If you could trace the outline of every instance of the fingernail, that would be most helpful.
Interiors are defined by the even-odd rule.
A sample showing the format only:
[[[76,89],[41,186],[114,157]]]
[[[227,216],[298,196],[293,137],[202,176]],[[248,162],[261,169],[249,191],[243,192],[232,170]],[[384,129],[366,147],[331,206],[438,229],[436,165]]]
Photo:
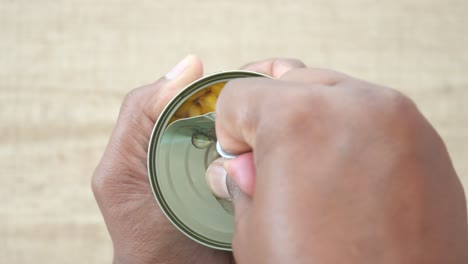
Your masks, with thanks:
[[[168,72],[165,76],[165,78],[171,80],[176,78],[182,74],[188,65],[190,55],[188,56],[187,56],[182,60]]]
[[[206,179],[207,183],[213,194],[219,198],[225,199],[229,199],[230,197],[229,193],[227,188],[226,181],[227,174],[222,164],[222,162],[213,162],[208,168],[206,172]]]

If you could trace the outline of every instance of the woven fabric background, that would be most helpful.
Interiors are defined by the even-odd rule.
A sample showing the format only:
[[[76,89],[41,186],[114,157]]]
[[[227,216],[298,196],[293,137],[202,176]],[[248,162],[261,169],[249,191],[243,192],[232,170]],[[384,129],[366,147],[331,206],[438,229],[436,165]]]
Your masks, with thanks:
[[[0,263],[109,263],[112,258],[112,246],[90,188],[90,177],[99,160],[115,122],[121,101],[130,89],[156,80],[188,53],[198,54],[204,60],[206,72],[233,69],[253,60],[278,56],[299,58],[311,66],[332,68],[374,82],[394,87],[412,97],[446,142],[451,156],[464,185],[468,187],[468,29],[468,0],[402,0],[386,1],[364,0],[349,1],[327,0],[300,0],[296,1],[274,0],[239,1],[217,0],[138,0],[84,0],[52,1],[0,0],[0,200]]]

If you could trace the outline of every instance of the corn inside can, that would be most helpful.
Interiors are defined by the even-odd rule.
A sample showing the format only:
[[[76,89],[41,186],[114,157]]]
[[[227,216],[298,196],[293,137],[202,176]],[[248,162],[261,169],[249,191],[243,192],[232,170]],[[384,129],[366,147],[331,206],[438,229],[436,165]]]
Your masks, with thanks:
[[[218,157],[216,149],[215,117],[214,113],[216,100],[226,82],[234,79],[250,77],[270,77],[264,74],[248,71],[226,71],[204,77],[190,84],[175,96],[164,109],[156,122],[151,137],[148,149],[148,175],[154,195],[160,207],[166,216],[175,227],[187,236],[195,241],[211,248],[229,251],[232,250],[231,243],[234,227],[234,223],[232,205],[229,201],[217,199],[211,192],[205,180],[205,172],[210,163]]]

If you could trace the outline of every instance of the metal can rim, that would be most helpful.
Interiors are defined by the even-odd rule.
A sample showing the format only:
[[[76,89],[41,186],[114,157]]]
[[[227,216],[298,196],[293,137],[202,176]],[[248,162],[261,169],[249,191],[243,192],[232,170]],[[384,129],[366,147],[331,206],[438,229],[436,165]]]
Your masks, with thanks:
[[[147,164],[149,181],[150,181],[152,191],[160,208],[169,221],[181,232],[191,239],[210,248],[227,251],[232,251],[231,243],[223,243],[211,239],[195,232],[182,222],[166,203],[165,199],[160,190],[157,178],[156,168],[154,167],[155,162],[150,162],[156,159],[157,147],[162,135],[168,124],[168,122],[181,103],[191,95],[209,85],[217,82],[226,81],[239,78],[254,77],[266,77],[271,78],[270,76],[260,73],[250,71],[238,70],[232,71],[223,71],[208,75],[197,80],[191,83],[185,87],[178,93],[174,97],[164,108],[158,118],[151,133],[148,149]]]

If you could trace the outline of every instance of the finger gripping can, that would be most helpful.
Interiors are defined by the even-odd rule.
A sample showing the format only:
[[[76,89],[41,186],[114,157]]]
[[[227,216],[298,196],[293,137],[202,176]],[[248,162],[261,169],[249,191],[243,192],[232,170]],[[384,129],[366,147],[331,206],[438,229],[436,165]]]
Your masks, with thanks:
[[[148,175],[154,195],[160,207],[166,216],[175,227],[187,236],[195,241],[211,248],[223,250],[232,250],[231,243],[234,227],[234,223],[232,206],[227,200],[220,200],[213,196],[205,180],[205,172],[210,163],[215,159],[219,157],[216,150],[215,116],[214,109],[217,97],[226,82],[234,79],[250,77],[270,77],[263,74],[246,71],[226,71],[204,77],[188,85],[171,100],[159,116],[153,129],[148,149]]]

